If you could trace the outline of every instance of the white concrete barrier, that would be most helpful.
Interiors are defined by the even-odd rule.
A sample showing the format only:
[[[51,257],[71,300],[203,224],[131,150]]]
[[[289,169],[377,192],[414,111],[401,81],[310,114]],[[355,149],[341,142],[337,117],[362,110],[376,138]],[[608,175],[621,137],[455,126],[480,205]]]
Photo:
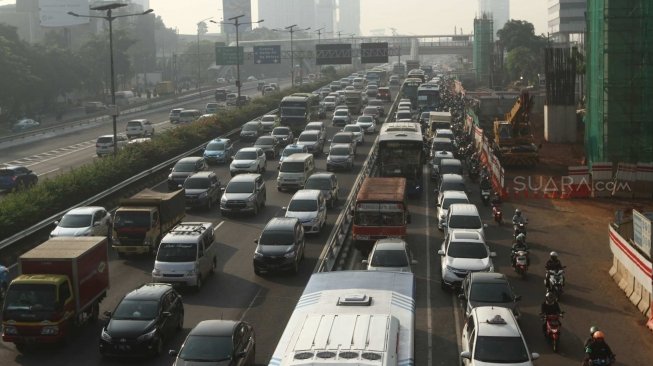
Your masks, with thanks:
[[[612,172],[613,166],[613,162],[594,162],[591,167],[592,187],[592,197],[610,197],[612,192],[608,189],[605,188],[609,186],[608,182],[612,182],[613,178]]]

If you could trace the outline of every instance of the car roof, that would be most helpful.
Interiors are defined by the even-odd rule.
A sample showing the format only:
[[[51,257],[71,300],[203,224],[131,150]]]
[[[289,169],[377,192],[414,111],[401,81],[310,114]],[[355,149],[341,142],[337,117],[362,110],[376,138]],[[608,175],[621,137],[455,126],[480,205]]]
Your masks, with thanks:
[[[5,166],[0,166],[0,170],[15,170],[19,168],[27,168],[23,166],[13,165],[7,165]]]
[[[197,336],[231,336],[235,327],[240,322],[232,320],[220,320],[213,319],[209,320],[204,320],[199,323],[189,332],[189,337],[190,335]]]
[[[305,145],[301,144],[289,144],[291,145],[287,145],[284,149],[290,148],[299,149],[305,149],[306,147]]]
[[[336,176],[335,173],[329,172],[318,172],[320,173],[315,173],[308,177],[307,180],[329,179],[330,179],[335,176]],[[351,146],[349,145],[343,144],[343,145],[347,146]]]
[[[331,149],[334,148],[344,148],[351,149],[352,147],[352,145],[348,143],[334,143],[336,144],[331,144],[329,148]]]
[[[441,157],[449,156],[453,157],[454,156],[452,152],[448,151],[436,151],[435,154],[436,156]]]
[[[257,125],[261,123],[259,120],[255,120],[253,121],[249,121],[245,123],[245,125],[250,124],[257,124]]]
[[[443,198],[463,198],[468,199],[467,193],[463,191],[449,190],[448,190],[443,192]]]
[[[378,239],[374,245],[374,250],[406,250],[407,246],[405,241],[397,238],[387,238],[383,239]]]
[[[458,159],[445,158],[441,160],[440,163],[441,166],[446,165],[451,165],[462,166],[462,162]]]
[[[248,152],[256,152],[260,149],[259,148],[253,147],[244,147],[240,149],[239,150],[239,151]]]
[[[442,177],[441,181],[456,182],[463,182],[464,184],[464,179],[461,175],[457,174],[443,174]]]
[[[504,274],[496,272],[473,272],[469,274],[471,282],[478,283],[509,283],[507,278]]]
[[[275,217],[270,219],[262,231],[275,230],[294,230],[295,225],[299,222],[299,218],[289,217]]]
[[[515,319],[511,309],[503,307],[487,306],[473,308],[472,313],[475,316],[477,332],[478,336],[503,337],[518,337],[522,338],[521,332]]]
[[[312,122],[309,122],[306,126],[306,127],[311,126],[318,126],[323,127],[325,125],[324,122],[320,121],[316,121]]]
[[[478,232],[466,229],[450,229],[447,234],[451,237],[451,241],[471,241],[484,243],[483,239]]]
[[[101,210],[105,210],[105,208],[100,206],[86,206],[84,207],[78,207],[70,210],[65,214],[91,214],[96,212],[97,211]]]
[[[342,131],[340,132],[339,132],[335,134],[334,133],[334,137],[340,135],[344,135],[351,136],[353,139],[353,132],[349,131]]]
[[[256,141],[255,144],[261,140],[269,140],[274,142],[275,140],[275,138],[273,136],[269,135],[265,135],[263,136],[259,136]]]
[[[314,130],[306,130],[302,132],[301,131],[300,138],[303,135],[319,135],[320,133],[320,131]]]
[[[476,205],[469,203],[454,203],[449,206],[449,211],[452,215],[477,216],[479,215]]]
[[[230,142],[230,139],[222,138],[216,138],[210,141],[211,142],[221,142],[225,143]]]
[[[188,177],[188,179],[195,178],[208,178],[213,175],[215,175],[215,173],[211,171],[200,171],[202,172],[197,172]]]
[[[186,157],[181,159],[176,163],[180,163],[185,162],[183,163],[192,162],[196,162],[204,159],[202,158],[204,157]]]
[[[239,174],[231,178],[232,179],[228,183],[235,182],[248,182],[255,181],[259,176],[260,178],[260,174],[248,173],[244,174]]]
[[[284,161],[284,163],[289,162],[298,161],[302,162],[308,158],[314,156],[310,153],[296,153],[287,157]]]
[[[321,194],[321,190],[311,189],[303,189],[296,191],[296,193],[292,196],[291,201],[297,199],[317,199]]]
[[[136,300],[159,300],[162,295],[166,293],[173,288],[172,285],[163,283],[147,283],[138,288],[133,290],[125,295],[125,299]]]
[[[343,128],[343,129],[348,127],[351,128],[359,129],[360,131],[361,127],[359,125],[355,124],[346,124]],[[342,132],[346,132],[348,131],[344,131]]]

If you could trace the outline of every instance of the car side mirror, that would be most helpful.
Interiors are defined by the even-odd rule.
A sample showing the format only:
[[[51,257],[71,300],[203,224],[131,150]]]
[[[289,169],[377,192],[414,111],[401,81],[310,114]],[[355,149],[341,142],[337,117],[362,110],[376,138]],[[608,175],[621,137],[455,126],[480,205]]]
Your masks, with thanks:
[[[172,315],[172,313],[168,311],[164,311],[163,313],[162,311],[162,316],[165,317],[171,317]]]
[[[100,226],[101,222],[97,221],[93,223],[93,227],[97,227]]]
[[[465,352],[461,352],[460,357],[462,359],[463,359],[471,360],[471,353],[468,351],[463,351]]]
[[[484,228],[488,228],[488,224],[483,224],[483,228],[486,229]]]
[[[458,298],[461,300],[465,301],[466,299],[465,295],[462,293],[458,295]]]
[[[53,223],[55,226],[59,224],[59,223],[58,219],[57,221],[54,221]]]
[[[517,295],[514,297],[514,301],[520,301],[522,300],[522,296],[521,295]]]
[[[177,356],[178,352],[175,350],[172,349],[168,351],[168,354],[171,356]]]
[[[259,242],[259,239],[255,239],[254,242],[256,244],[260,243]]]
[[[236,354],[237,359],[238,358],[243,358],[247,356],[247,353],[243,351]]]
[[[221,190],[223,192],[225,192],[225,188],[227,187],[221,187],[220,191]]]
[[[414,259],[412,259],[411,262],[412,265],[417,265],[418,263],[418,261]]]
[[[532,353],[531,354],[531,358],[534,360],[536,360],[540,358],[540,354],[538,353],[534,353],[536,352]]]
[[[446,228],[448,225],[445,221],[444,223],[443,221],[442,226]]]
[[[102,314],[108,318],[111,318],[112,314],[112,312],[110,311],[106,311]]]
[[[437,251],[438,255],[444,256],[445,255],[445,251],[441,249]]]
[[[368,260],[367,259],[363,259],[362,261],[361,259],[361,263],[365,265],[369,264],[368,263]]]
[[[496,255],[496,252],[490,252],[490,257],[496,257],[497,253]]]

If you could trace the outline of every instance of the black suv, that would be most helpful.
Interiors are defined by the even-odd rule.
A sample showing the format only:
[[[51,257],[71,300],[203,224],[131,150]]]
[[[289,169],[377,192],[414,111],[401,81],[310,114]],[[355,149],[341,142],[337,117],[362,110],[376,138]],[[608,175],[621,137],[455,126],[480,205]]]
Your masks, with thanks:
[[[297,144],[304,145],[307,147],[309,153],[311,153],[315,156],[323,155],[324,142],[322,135],[321,131],[317,130],[309,130],[301,133],[298,138]]]
[[[123,297],[113,312],[104,312],[108,319],[106,326],[102,328],[99,349],[102,356],[157,356],[163,351],[164,343],[173,337],[175,333],[183,329],[184,309],[181,297],[170,284],[154,283],[148,283],[130,292]]]
[[[220,182],[216,174],[210,171],[204,171],[193,174],[185,180],[183,187],[185,191],[186,203],[186,207],[203,207],[210,211],[214,204],[219,203],[222,191]]]
[[[168,177],[167,184],[169,190],[176,190],[182,187],[185,180],[190,176],[197,172],[206,170],[207,166],[203,157],[187,157],[179,160],[171,170],[171,172]]]
[[[224,192],[220,201],[220,207],[221,215],[225,217],[230,214],[235,213],[241,213],[248,212],[256,216],[261,209],[265,207],[266,199],[266,194],[265,181],[260,174],[248,174],[235,175],[224,189]]]
[[[304,256],[305,243],[303,226],[298,218],[287,218],[275,217],[268,222],[262,232],[260,238],[254,241],[257,245],[254,255],[253,262],[254,271],[256,275],[261,275],[262,272],[266,272],[284,270],[290,270],[294,273],[299,272],[299,264]]]

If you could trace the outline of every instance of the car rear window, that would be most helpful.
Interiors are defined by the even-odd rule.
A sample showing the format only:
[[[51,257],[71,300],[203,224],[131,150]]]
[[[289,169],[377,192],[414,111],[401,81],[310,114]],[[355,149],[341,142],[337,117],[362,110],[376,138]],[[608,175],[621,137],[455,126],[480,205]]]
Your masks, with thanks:
[[[480,218],[474,214],[474,216],[470,215],[451,215],[448,225],[449,229],[478,229],[482,228],[482,224]]]
[[[334,136],[332,140],[332,143],[345,143],[345,144],[353,142],[352,141],[352,136],[343,134],[338,134]]]
[[[488,257],[488,253],[484,244],[477,242],[458,242],[452,241],[449,245],[447,254],[451,257],[458,258],[481,259]]]
[[[128,122],[127,126],[130,127],[141,127],[141,122],[135,121],[131,121],[129,122]]]
[[[15,174],[13,170],[7,169],[0,169],[0,176],[13,176]]]
[[[113,142],[113,138],[111,137],[100,137],[99,139],[98,137],[97,143],[111,143]]]

